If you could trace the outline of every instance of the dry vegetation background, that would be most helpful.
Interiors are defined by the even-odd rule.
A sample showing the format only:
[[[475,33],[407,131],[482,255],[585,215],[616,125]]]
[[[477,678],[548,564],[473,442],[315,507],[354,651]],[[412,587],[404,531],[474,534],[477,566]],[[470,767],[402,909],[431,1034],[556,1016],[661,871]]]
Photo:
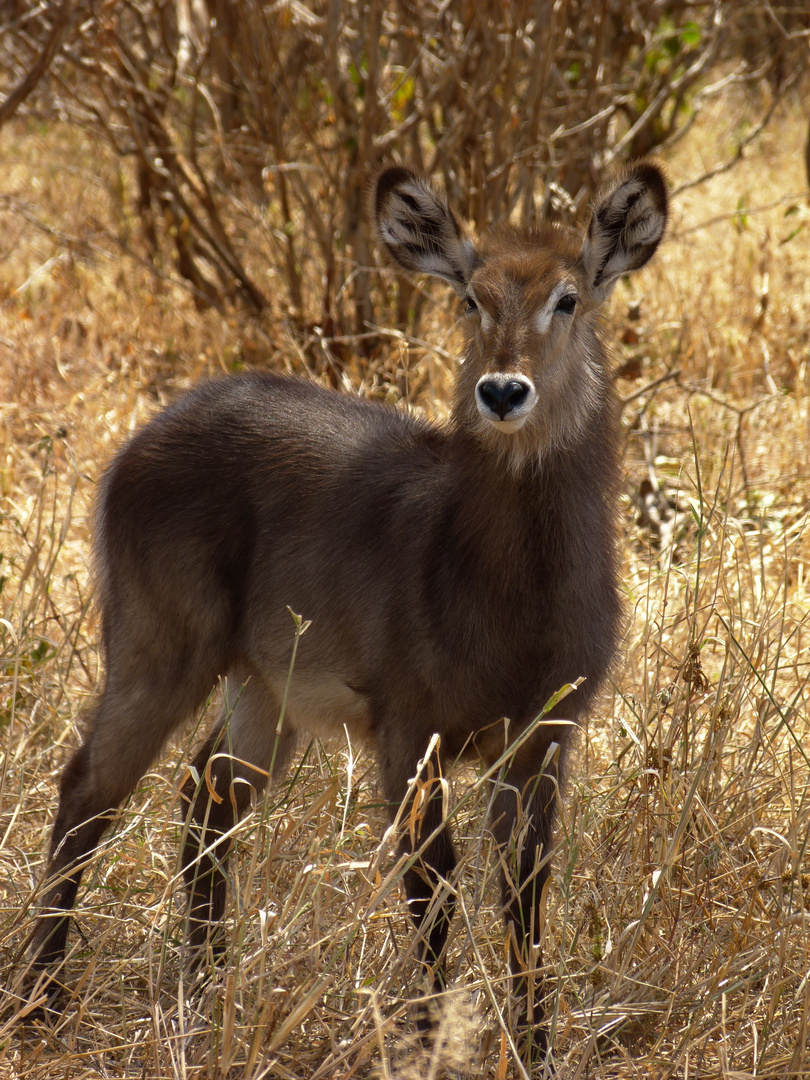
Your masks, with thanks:
[[[184,982],[181,958],[183,899],[177,876],[177,792],[200,725],[172,745],[128,805],[86,877],[67,975],[75,990],[59,1023],[20,1027],[14,1020],[16,982],[63,766],[100,673],[88,567],[89,517],[96,482],[113,449],[162,404],[203,376],[255,367],[287,370],[442,417],[453,373],[455,312],[441,289],[399,281],[377,265],[361,210],[366,181],[379,161],[390,155],[436,173],[473,225],[545,214],[581,218],[598,177],[629,156],[655,150],[666,160],[674,191],[671,232],[650,272],[617,292],[610,308],[626,459],[621,515],[628,622],[622,660],[585,732],[562,815],[545,946],[559,1075],[567,1078],[794,1078],[810,1076],[810,727],[808,712],[810,605],[810,217],[805,159],[809,98],[807,4],[650,2],[308,3],[13,3],[0,10],[0,737],[3,752],[0,797],[0,1078],[180,1077],[315,1078],[515,1075],[503,1015],[503,939],[483,817],[489,792],[472,770],[455,776],[453,815],[461,849],[445,1040],[430,1059],[413,1045],[411,936],[370,761],[358,747],[316,744],[242,825],[229,914],[229,957],[221,976],[200,990]]]

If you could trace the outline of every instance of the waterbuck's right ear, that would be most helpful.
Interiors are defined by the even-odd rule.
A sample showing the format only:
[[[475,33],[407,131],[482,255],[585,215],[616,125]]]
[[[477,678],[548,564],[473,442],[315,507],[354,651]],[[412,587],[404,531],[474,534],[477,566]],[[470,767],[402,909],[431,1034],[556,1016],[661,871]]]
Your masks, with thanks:
[[[634,165],[600,191],[594,203],[593,212],[581,253],[581,260],[590,296],[582,298],[592,307],[601,304],[609,295],[619,277],[646,264],[655,252],[665,231],[668,209],[666,182],[660,168],[651,162],[643,161]]]
[[[392,166],[384,170],[377,179],[374,202],[375,222],[378,240],[394,263],[409,271],[429,274],[446,280],[459,296],[463,296],[475,265],[476,255],[472,242],[464,236],[460,226],[450,208],[445,195],[423,178],[402,167]]]

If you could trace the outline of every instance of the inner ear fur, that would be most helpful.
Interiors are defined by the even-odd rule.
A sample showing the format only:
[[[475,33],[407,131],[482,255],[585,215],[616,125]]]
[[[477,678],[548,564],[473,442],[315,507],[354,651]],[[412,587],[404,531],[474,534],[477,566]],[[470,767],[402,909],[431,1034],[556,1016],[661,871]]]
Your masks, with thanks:
[[[655,162],[643,161],[631,166],[602,189],[594,201],[593,212],[581,253],[581,260],[590,295],[591,307],[606,301],[618,278],[644,266],[654,254],[665,232],[668,213],[668,201],[666,181],[662,170]]]

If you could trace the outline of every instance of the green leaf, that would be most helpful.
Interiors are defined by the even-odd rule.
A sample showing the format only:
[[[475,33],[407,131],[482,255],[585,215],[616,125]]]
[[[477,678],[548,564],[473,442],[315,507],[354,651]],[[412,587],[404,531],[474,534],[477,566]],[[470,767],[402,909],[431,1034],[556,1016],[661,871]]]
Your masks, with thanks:
[[[793,240],[804,228],[807,222],[800,222],[797,227],[790,231],[788,235],[780,240],[780,245],[786,244]]]
[[[406,109],[410,101],[413,99],[415,91],[415,83],[412,77],[408,76],[399,84],[392,97],[391,104],[392,114],[395,122],[401,122],[405,115]]]
[[[740,197],[737,204],[737,208],[733,218],[734,225],[738,232],[743,232],[748,228],[749,222],[749,217],[747,201],[744,197]]]
[[[682,45],[680,37],[677,33],[663,39],[662,43],[662,47],[666,54],[672,58],[676,57],[681,50]]]
[[[691,21],[684,25],[680,32],[681,42],[687,47],[696,46],[700,44],[702,35],[699,27],[695,22]]]

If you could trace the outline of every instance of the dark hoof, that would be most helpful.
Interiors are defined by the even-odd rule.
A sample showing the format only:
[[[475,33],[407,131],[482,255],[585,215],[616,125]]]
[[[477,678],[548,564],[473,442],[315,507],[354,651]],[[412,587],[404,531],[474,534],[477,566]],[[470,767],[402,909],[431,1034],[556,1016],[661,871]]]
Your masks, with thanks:
[[[527,1068],[530,1076],[535,1077],[539,1080],[556,1076],[556,1071],[553,1060],[547,1028],[543,1025],[535,1025],[522,1031],[520,1037],[517,1041],[517,1046],[521,1060]]]
[[[434,1044],[440,1021],[438,1004],[435,998],[427,997],[418,1001],[415,1006],[415,1017],[417,1030],[420,1042],[425,1049],[430,1049]]]
[[[224,934],[219,934],[201,942],[188,941],[184,949],[184,967],[197,983],[205,983],[213,977],[225,966],[226,954],[226,942]]]
[[[184,956],[188,970],[195,973],[203,969],[215,969],[222,965],[226,953],[227,937],[221,922],[189,914],[185,934]]]
[[[45,1023],[52,1024],[63,1016],[65,999],[68,991],[66,985],[56,976],[46,971],[36,969],[29,972],[23,979],[22,990],[17,1001],[16,1020],[18,1024],[27,1025],[37,1023]]]

